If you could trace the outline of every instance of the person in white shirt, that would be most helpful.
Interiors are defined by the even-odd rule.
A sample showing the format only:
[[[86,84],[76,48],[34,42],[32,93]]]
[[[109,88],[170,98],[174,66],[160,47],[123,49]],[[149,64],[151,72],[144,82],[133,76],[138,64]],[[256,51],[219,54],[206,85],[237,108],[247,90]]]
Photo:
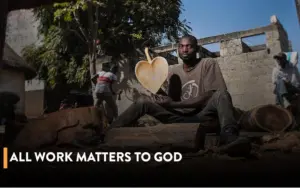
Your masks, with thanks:
[[[95,101],[95,106],[97,107],[101,107],[99,106],[103,104],[102,103],[104,100],[111,109],[112,109],[113,113],[113,119],[109,121],[111,122],[118,117],[118,109],[115,101],[113,97],[116,93],[113,90],[112,85],[117,81],[117,77],[116,74],[118,71],[118,67],[115,65],[113,65],[110,70],[110,71],[107,72],[102,70],[95,75],[94,75],[92,79],[94,83],[96,82],[95,92],[97,99],[96,103]]]
[[[276,95],[276,104],[284,107],[284,99],[288,100],[286,101],[290,103],[291,103],[300,92],[300,75],[298,70],[296,66],[295,66],[287,60],[287,56],[282,52],[281,52],[273,57],[276,61],[276,67],[274,67],[272,75],[272,80],[273,84],[275,84],[274,94]]]

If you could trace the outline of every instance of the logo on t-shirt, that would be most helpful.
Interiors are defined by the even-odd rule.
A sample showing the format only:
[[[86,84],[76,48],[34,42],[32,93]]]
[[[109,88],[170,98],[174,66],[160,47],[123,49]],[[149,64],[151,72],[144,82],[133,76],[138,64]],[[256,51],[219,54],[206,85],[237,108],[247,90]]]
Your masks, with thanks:
[[[182,86],[182,95],[181,99],[183,100],[187,100],[188,99],[197,97],[199,92],[199,86],[197,85],[195,80],[191,80],[187,82]]]

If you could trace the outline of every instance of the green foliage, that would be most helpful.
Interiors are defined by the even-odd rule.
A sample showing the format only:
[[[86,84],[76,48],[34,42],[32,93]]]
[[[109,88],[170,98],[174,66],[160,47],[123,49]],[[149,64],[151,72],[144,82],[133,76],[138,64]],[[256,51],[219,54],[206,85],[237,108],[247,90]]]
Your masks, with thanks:
[[[70,40],[70,39],[74,38],[73,33],[65,32],[60,28],[53,26],[48,31],[49,34],[44,37],[42,41],[43,45],[37,46],[32,45],[28,46],[23,49],[23,55],[27,62],[37,69],[41,78],[46,80],[49,86],[53,89],[58,83],[76,84],[80,87],[84,86],[87,82],[89,77],[88,72],[88,62],[85,57],[84,59],[81,53],[75,53],[83,51],[79,42]],[[72,46],[70,42],[74,43]],[[85,53],[87,52],[85,49]]]
[[[53,88],[57,83],[76,84],[80,87],[90,84],[89,78],[90,72],[89,68],[91,64],[95,63],[95,57],[100,54],[115,56],[122,54],[130,55],[133,51],[147,40],[153,46],[161,44],[162,41],[176,41],[180,35],[187,33],[191,30],[184,19],[182,22],[179,18],[182,11],[182,7],[181,0],[77,0],[73,2],[63,3],[56,3],[52,6],[42,7],[34,10],[35,16],[40,20],[39,33],[43,38],[41,46],[29,46],[24,49],[23,54],[27,61],[39,70],[39,75],[49,83]],[[102,43],[97,48],[95,42],[98,38]]]

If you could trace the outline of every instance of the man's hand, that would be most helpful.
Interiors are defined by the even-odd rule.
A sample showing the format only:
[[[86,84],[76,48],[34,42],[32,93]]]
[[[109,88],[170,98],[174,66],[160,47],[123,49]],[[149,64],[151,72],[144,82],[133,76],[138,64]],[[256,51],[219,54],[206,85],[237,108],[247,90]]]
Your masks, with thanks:
[[[166,107],[172,103],[172,99],[171,98],[167,96],[159,95],[155,94],[157,95],[152,94],[151,97],[151,98],[153,102],[162,106]]]

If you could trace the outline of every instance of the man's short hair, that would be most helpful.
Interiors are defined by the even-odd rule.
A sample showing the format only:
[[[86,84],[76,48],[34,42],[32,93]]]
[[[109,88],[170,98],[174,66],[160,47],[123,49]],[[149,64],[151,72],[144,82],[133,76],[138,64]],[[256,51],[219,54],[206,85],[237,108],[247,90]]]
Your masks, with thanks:
[[[183,39],[189,39],[192,43],[193,45],[197,46],[198,44],[197,38],[191,35],[187,34],[187,35],[182,36],[180,40],[181,41]]]

